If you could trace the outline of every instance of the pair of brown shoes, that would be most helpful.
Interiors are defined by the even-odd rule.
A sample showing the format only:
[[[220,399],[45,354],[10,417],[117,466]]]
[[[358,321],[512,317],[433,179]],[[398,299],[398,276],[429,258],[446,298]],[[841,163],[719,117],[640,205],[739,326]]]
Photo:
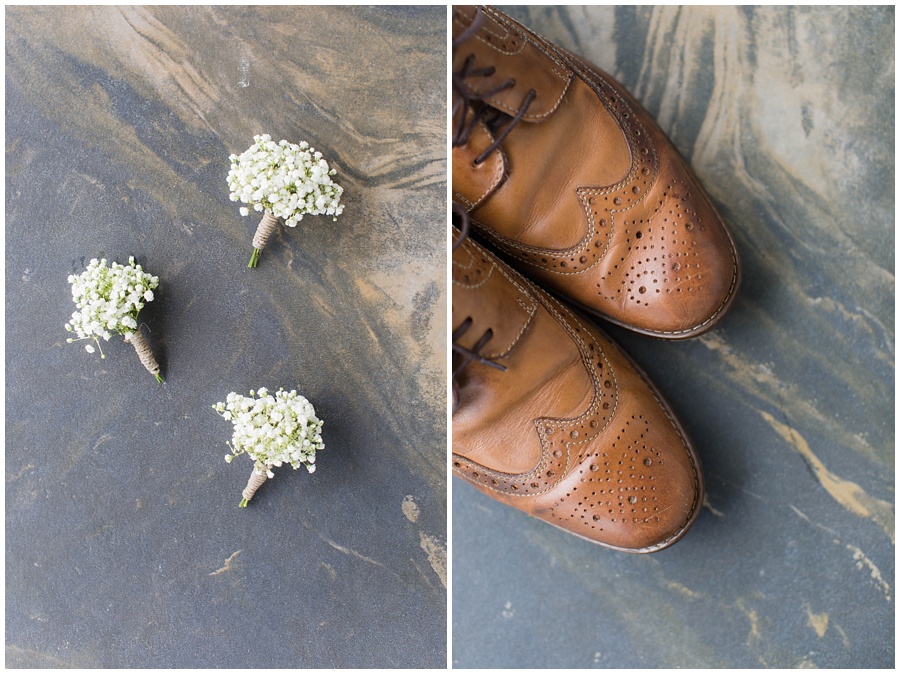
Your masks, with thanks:
[[[629,552],[650,552],[667,547],[682,537],[696,519],[704,494],[699,459],[687,435],[658,391],[628,356],[568,304],[640,333],[666,339],[684,339],[704,333],[719,321],[733,300],[741,278],[738,255],[724,223],[682,158],[648,114],[617,82],[594,66],[552,44],[493,8],[453,7],[453,181],[455,233],[452,259],[453,385],[453,472],[494,498],[596,543]],[[477,236],[504,259],[473,240]],[[536,284],[565,299],[562,303]]]

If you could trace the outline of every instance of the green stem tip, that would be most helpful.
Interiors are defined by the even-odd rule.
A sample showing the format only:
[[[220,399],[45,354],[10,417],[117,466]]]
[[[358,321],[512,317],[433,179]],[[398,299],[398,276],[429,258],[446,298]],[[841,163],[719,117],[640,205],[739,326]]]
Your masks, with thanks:
[[[155,373],[155,376],[159,384],[160,383],[164,383],[164,380],[159,373]]]
[[[254,268],[257,266],[260,252],[260,248],[254,248],[254,250],[247,268]]]
[[[245,498],[244,498],[240,501],[239,506],[241,508],[245,508],[249,505],[249,500]]]

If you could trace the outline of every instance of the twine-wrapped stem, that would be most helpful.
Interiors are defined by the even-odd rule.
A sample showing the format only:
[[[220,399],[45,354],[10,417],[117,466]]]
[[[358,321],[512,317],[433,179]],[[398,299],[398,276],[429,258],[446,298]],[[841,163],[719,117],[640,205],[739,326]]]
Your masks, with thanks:
[[[272,467],[267,465],[263,471],[257,473],[257,468],[255,466],[246,486],[242,492],[243,499],[242,499],[238,507],[247,507],[248,503],[253,497],[258,488],[268,479],[267,474]]]
[[[125,337],[125,341],[132,344],[141,362],[148,371],[156,377],[157,381],[161,383],[164,381],[160,374],[160,368],[150,348],[139,329]]]
[[[266,210],[258,226],[252,242],[254,247],[254,250],[248,267],[253,268],[257,266],[260,251],[264,248],[268,240],[274,231],[277,223],[277,219],[270,211]]]

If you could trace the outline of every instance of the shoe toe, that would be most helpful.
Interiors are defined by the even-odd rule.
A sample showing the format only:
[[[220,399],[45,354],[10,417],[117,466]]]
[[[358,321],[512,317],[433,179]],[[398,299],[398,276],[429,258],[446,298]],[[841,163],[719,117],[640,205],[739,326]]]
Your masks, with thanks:
[[[604,276],[611,281],[615,279],[617,288],[607,287],[606,294],[617,299],[612,320],[652,335],[672,339],[692,337],[706,331],[718,322],[734,299],[740,282],[739,259],[733,242],[724,223],[704,192],[695,183],[680,158],[673,156],[661,172],[660,178],[648,193],[643,217],[637,218],[622,213],[618,219],[619,230],[610,257],[612,267]]]
[[[611,427],[599,434],[580,454],[578,464],[557,487],[544,498],[543,517],[552,523],[584,538],[625,551],[648,552],[664,548],[678,540],[688,529],[696,517],[702,495],[702,481],[699,465],[693,449],[664,411],[625,409],[616,416]]]

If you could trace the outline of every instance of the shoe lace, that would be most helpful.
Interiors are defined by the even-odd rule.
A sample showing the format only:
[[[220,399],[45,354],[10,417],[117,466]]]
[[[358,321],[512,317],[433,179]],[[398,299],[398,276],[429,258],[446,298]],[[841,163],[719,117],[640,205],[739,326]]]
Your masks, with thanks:
[[[453,390],[453,412],[459,407],[460,397],[459,391],[460,387],[459,380],[464,369],[472,362],[477,362],[505,372],[507,367],[479,353],[493,337],[493,330],[489,327],[471,348],[467,348],[459,344],[458,340],[467,332],[474,322],[471,317],[466,317],[462,323],[453,331],[452,336],[453,343],[452,347],[454,355],[452,376]]]
[[[537,95],[537,91],[531,88],[514,116],[510,115],[489,105],[486,100],[499,93],[515,86],[515,80],[511,78],[478,94],[465,83],[472,78],[491,77],[495,71],[494,66],[474,68],[474,54],[469,54],[458,71],[453,72],[452,85],[455,96],[453,108],[454,125],[452,142],[453,146],[465,145],[475,128],[480,122],[484,123],[494,136],[494,142],[474,159],[474,164],[481,164],[495,150],[499,148],[504,139],[522,119]],[[484,19],[483,11],[479,7],[470,26],[452,42],[453,55],[477,31]]]
[[[503,371],[508,370],[505,366],[483,355],[481,351],[493,337],[493,330],[489,327],[472,347],[465,347],[457,342],[468,332],[474,323],[473,318],[469,315],[452,332],[453,367],[452,372],[453,398],[453,412],[459,407],[460,397],[459,391],[460,387],[459,381],[464,369],[474,361]],[[469,217],[462,207],[454,202],[453,207],[454,223],[459,227],[461,234],[453,245],[453,251],[468,237],[469,227]]]
[[[470,227],[468,214],[462,206],[454,201],[452,205],[453,224],[459,229],[460,235],[452,246],[452,253],[458,248],[469,235]]]

